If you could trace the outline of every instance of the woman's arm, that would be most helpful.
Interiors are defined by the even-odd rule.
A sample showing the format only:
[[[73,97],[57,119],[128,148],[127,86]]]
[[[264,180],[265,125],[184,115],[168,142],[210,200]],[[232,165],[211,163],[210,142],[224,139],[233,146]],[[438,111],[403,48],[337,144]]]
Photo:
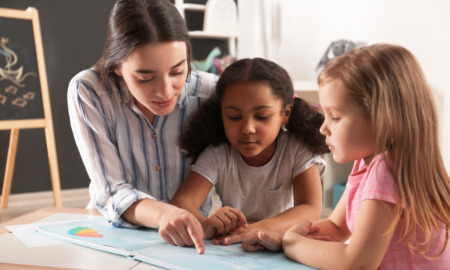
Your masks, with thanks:
[[[90,180],[90,190],[91,200],[88,208],[97,208],[105,217],[116,225],[131,227],[135,224],[130,224],[121,218],[123,212],[132,204],[144,198],[152,198],[151,196],[135,189],[132,184],[132,176],[128,174],[118,149],[113,121],[114,116],[111,111],[113,100],[108,95],[104,95],[104,87],[93,70],[86,70],[74,77],[70,82],[68,89],[68,108],[73,135]]]
[[[379,265],[393,236],[394,230],[388,231],[395,221],[394,214],[394,205],[386,202],[375,200],[367,200],[362,203],[357,223],[354,232],[348,245],[342,242],[323,241],[315,240],[305,236],[302,232],[302,226],[295,226],[286,232],[283,238],[283,247],[284,251],[288,257],[296,261],[321,269],[376,269]],[[322,224],[319,222],[314,225],[319,225],[321,234],[329,232],[332,236],[337,232],[344,232],[346,230],[340,227],[342,223],[335,227],[330,225],[330,223]],[[337,233],[335,238],[340,238],[338,233]]]

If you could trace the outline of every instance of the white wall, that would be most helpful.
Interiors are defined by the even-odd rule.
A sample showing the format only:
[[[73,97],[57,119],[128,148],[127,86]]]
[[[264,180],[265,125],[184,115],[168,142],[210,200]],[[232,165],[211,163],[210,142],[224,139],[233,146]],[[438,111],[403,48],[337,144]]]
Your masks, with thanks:
[[[272,49],[276,47],[276,53],[268,54],[268,58],[277,62],[289,71],[294,81],[315,81],[315,68],[325,50],[332,41],[343,38],[372,44],[381,42],[398,44],[404,46],[416,55],[435,93],[436,101],[439,112],[441,147],[446,168],[450,172],[450,112],[450,0],[371,0],[367,1],[345,0],[266,0],[266,6],[278,4],[278,9],[261,19],[261,0],[245,0],[239,2],[240,35],[238,45],[238,58],[263,56],[268,47]],[[262,45],[261,37],[264,33],[260,28],[262,20],[268,21],[271,17],[277,20],[273,25],[276,31],[271,32],[273,44]]]

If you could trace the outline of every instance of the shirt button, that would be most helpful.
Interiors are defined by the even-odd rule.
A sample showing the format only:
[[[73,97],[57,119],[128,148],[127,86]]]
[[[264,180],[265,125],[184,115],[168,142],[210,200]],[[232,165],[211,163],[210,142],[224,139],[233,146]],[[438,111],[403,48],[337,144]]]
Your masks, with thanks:
[[[160,166],[156,166],[155,170],[156,168],[156,171],[160,171],[161,170]]]
[[[150,136],[152,136],[152,138],[156,138],[157,137],[156,133],[154,133]]]

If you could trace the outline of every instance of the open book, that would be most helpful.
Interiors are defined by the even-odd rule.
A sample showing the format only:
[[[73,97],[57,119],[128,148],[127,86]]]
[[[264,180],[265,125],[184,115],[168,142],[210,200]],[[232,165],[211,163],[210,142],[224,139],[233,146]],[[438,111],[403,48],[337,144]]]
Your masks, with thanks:
[[[40,226],[37,230],[41,233],[66,241],[91,248],[113,253],[168,269],[213,269],[217,270],[224,269],[314,269],[289,260],[282,252],[271,252],[267,251],[249,252],[244,251],[239,244],[227,246],[213,245],[210,240],[205,240],[205,253],[201,255],[197,254],[195,248],[173,246],[165,242],[154,229],[140,229],[120,228],[110,225],[104,217]]]

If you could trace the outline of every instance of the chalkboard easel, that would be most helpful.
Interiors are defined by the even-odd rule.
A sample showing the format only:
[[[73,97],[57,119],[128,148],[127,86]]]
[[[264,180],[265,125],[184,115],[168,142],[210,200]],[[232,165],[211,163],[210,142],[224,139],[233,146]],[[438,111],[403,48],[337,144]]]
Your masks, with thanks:
[[[2,208],[7,208],[11,187],[20,129],[44,128],[46,140],[50,172],[55,206],[62,207],[61,191],[54,131],[50,103],[48,86],[38,11],[34,7],[23,10],[0,8],[0,130],[10,130],[10,138],[0,206]]]

